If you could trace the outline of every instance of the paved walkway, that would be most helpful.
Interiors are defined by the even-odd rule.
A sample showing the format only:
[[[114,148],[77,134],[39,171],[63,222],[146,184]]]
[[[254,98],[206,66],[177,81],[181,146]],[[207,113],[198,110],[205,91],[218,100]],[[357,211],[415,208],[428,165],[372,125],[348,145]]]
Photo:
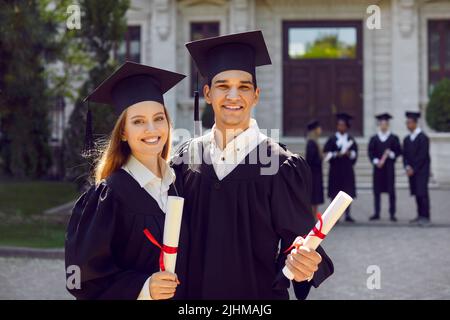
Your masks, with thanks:
[[[407,190],[399,190],[398,195],[398,224],[393,224],[387,219],[388,214],[383,212],[384,221],[374,224],[367,222],[368,218],[372,213],[372,196],[370,192],[361,191],[352,208],[353,215],[358,223],[353,226],[342,223],[335,228],[324,243],[324,248],[333,260],[335,267],[335,274],[323,283],[320,288],[311,290],[309,299],[450,299],[450,190],[432,190],[431,195],[433,226],[426,228],[408,226],[408,220],[415,217],[415,202],[408,195]],[[0,257],[0,299],[72,299],[65,289],[64,261],[59,259],[45,259]],[[372,290],[367,288],[367,278],[372,275],[367,273],[368,266],[376,266],[380,272],[379,283],[381,288]],[[387,196],[382,196],[383,208],[387,208]]]

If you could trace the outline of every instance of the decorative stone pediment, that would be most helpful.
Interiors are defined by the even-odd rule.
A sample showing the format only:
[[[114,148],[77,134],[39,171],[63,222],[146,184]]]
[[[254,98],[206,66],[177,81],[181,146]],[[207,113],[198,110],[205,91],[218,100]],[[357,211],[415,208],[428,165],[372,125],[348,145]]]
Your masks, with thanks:
[[[228,0],[182,0],[177,2],[179,3],[179,4],[186,7],[194,6],[199,5],[205,5],[203,4],[211,5],[222,6],[226,4],[227,4]]]

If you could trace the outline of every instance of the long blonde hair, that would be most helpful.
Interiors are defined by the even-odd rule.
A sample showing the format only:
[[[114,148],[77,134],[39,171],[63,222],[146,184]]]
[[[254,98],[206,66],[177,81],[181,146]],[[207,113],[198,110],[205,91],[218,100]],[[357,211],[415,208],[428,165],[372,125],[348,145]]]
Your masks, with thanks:
[[[101,151],[94,171],[94,175],[95,183],[97,184],[111,175],[115,171],[119,169],[127,162],[129,157],[131,154],[131,149],[126,141],[122,141],[122,137],[125,127],[127,110],[124,110],[119,117],[115,124],[110,137],[105,146]],[[161,152],[160,157],[167,161],[170,155],[171,141],[171,122],[166,108],[164,106],[164,112],[168,123],[169,129],[167,140]]]

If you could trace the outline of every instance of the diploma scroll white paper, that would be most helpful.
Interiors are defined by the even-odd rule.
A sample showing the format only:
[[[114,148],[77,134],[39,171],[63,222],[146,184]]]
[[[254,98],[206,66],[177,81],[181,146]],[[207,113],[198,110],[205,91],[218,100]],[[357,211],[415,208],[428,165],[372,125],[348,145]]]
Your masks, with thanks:
[[[340,191],[336,197],[335,197],[322,216],[323,225],[321,231],[325,235],[327,235],[351,203],[353,200],[349,195],[342,191]],[[316,236],[314,236],[314,232],[311,230],[307,236],[302,246],[306,247],[310,249],[316,250],[317,248],[323,240]],[[283,274],[290,280],[294,279],[292,272],[285,266],[283,269]],[[320,231],[320,221],[317,221],[315,227]]]
[[[184,198],[175,196],[168,196],[167,210],[165,218],[164,230],[163,237],[163,244],[167,246],[174,247],[178,247],[179,243],[179,238],[181,226],[182,217],[184,201]],[[164,253],[164,265],[166,270],[173,273],[175,272],[177,254],[170,254]]]
[[[353,144],[353,140],[351,140],[343,146],[340,153],[341,154],[343,155],[344,154],[350,149]]]

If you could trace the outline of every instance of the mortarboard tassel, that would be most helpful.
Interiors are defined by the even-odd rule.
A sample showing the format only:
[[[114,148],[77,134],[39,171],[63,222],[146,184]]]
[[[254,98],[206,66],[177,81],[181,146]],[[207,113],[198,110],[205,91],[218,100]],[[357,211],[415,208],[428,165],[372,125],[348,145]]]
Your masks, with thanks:
[[[83,150],[82,154],[87,157],[89,157],[94,146],[93,139],[93,129],[92,118],[92,114],[89,103],[89,98],[87,101],[87,113],[86,120],[85,137]]]
[[[202,123],[200,119],[199,112],[199,86],[198,82],[199,78],[199,74],[197,71],[196,78],[196,89],[194,92],[194,138],[198,137],[202,135]]]

